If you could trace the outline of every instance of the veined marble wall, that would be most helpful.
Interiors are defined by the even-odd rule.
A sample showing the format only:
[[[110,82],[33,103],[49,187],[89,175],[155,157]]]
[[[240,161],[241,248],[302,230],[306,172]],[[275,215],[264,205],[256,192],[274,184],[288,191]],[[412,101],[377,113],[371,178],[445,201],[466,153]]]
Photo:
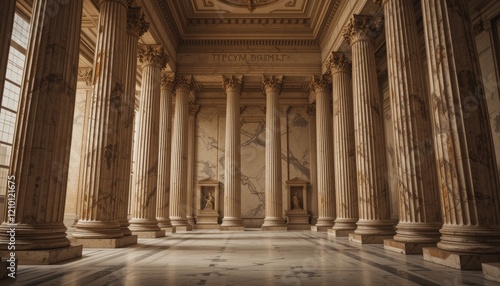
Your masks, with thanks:
[[[241,169],[242,175],[241,179],[242,189],[242,216],[247,227],[260,227],[265,216],[265,109],[254,106],[244,107],[241,117]],[[220,206],[223,205],[224,175],[225,111],[225,106],[214,107],[208,106],[201,106],[196,122],[195,143],[195,180],[197,181],[208,178],[213,178],[221,182]],[[304,107],[288,107],[282,106],[281,126],[282,138],[282,166],[284,199],[287,199],[285,187],[285,181],[297,177],[310,181],[310,151],[309,140],[305,140],[309,133],[309,122]],[[219,212],[223,218],[223,210],[221,206]]]

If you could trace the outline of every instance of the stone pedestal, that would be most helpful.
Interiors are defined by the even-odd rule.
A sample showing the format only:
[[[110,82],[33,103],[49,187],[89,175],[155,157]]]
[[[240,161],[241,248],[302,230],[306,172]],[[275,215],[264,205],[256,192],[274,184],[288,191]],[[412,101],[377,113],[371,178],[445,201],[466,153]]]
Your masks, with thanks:
[[[262,226],[262,230],[267,231],[282,231],[286,230],[285,221],[283,217],[282,192],[281,135],[280,127],[281,123],[280,118],[279,96],[281,92],[283,81],[283,76],[276,77],[276,76],[267,77],[263,76],[262,81],[262,89],[266,97],[266,132],[265,155],[265,209],[266,215]]]
[[[164,237],[165,235],[165,230],[159,230],[157,231],[148,231],[134,232],[137,234],[138,238],[157,238]]]
[[[82,246],[71,246],[66,234],[66,228],[63,223],[66,196],[76,89],[77,85],[80,33],[82,14],[82,0],[70,1],[58,5],[58,13],[52,13],[51,6],[42,0],[34,0],[33,5],[29,41],[26,53],[26,61],[23,81],[19,101],[19,111],[14,136],[11,162],[7,180],[1,192],[5,197],[4,221],[0,227],[0,248],[3,257],[8,257],[11,235],[15,237],[15,248],[16,258],[23,264],[51,264],[82,256]],[[11,9],[7,8],[11,1],[6,1],[0,7],[9,9],[1,13],[13,13]],[[7,27],[2,26],[7,19],[2,18],[0,32]],[[10,43],[9,36],[1,41]]]
[[[74,259],[81,258],[83,249],[83,245],[71,245],[64,248],[49,249],[37,250],[22,250],[24,251],[17,250],[15,251],[17,260],[19,265],[49,265],[58,263]],[[10,251],[1,250],[0,253],[0,257],[8,257],[10,252]]]
[[[219,229],[220,225],[218,223],[218,219],[219,215],[217,211],[215,210],[199,210],[196,217],[196,226],[194,226],[198,229]]]
[[[311,229],[311,225],[309,223],[309,215],[307,211],[303,210],[292,210],[286,212],[287,220],[287,226],[289,230],[309,230]]]
[[[286,193],[285,197],[287,202],[286,207],[287,227],[292,230],[292,229],[297,230],[297,229],[310,230],[308,206],[308,182],[297,177],[286,182]]]
[[[452,252],[435,247],[423,248],[423,249],[423,256],[424,260],[456,269],[463,270],[481,270],[481,264],[484,263],[500,262],[500,256],[497,254],[480,254],[457,252]]]
[[[320,77],[313,76],[310,86],[314,92],[316,97],[316,125],[317,131],[316,135],[317,163],[317,181],[318,203],[318,218],[315,226],[310,229],[314,231],[326,231],[334,225],[335,211],[335,200],[333,158],[333,145],[332,143],[333,133],[330,104],[331,77],[325,74]]]
[[[500,283],[500,263],[482,263],[482,270],[484,277],[488,280],[494,281]]]
[[[241,217],[241,169],[240,122],[240,109],[239,98],[244,85],[243,76],[239,77],[232,76],[229,78],[223,77],[223,87],[227,96],[226,115],[225,157],[224,174],[225,181],[224,184],[224,216],[220,230],[243,230],[243,223]]]
[[[351,60],[348,55],[341,53],[332,53],[329,60],[330,69],[332,74],[333,118],[334,142],[333,146],[334,154],[334,173],[336,200],[336,217],[333,228],[327,233],[336,237],[345,237],[356,229],[356,223],[358,220],[358,204],[355,147],[353,97],[351,71]]]
[[[388,250],[402,254],[422,254],[422,249],[425,247],[435,247],[436,244],[428,244],[420,243],[404,242],[398,241],[394,239],[385,239],[384,242],[384,249]]]
[[[355,234],[349,234],[350,240],[363,243],[383,243],[383,239],[390,239],[394,234],[394,222],[391,218],[389,205],[386,158],[385,147],[383,110],[379,90],[373,41],[377,34],[381,31],[383,24],[382,19],[364,15],[354,15],[342,32],[345,40],[352,48],[352,64],[354,117],[357,178],[357,186],[359,201],[359,218]]]
[[[194,87],[193,77],[189,76],[176,76],[175,81],[175,106],[173,130],[172,141],[171,167],[170,196],[170,203],[169,207],[171,224],[176,227],[176,230],[183,228],[187,230],[191,230],[186,217],[186,208],[187,168],[187,141],[188,133],[186,128],[188,123],[189,110],[188,105],[190,94]]]
[[[120,238],[114,239],[108,239],[104,238],[100,239],[96,239],[74,238],[70,238],[71,242],[75,244],[83,245],[83,247],[88,248],[119,248],[134,244],[137,244],[138,235],[129,235]]]

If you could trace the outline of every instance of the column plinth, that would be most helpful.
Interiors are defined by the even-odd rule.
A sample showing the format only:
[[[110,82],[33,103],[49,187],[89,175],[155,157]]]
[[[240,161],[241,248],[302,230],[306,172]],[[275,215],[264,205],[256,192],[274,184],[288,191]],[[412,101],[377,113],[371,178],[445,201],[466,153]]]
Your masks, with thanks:
[[[157,214],[158,226],[162,229],[172,229],[172,227],[169,216],[169,205],[170,183],[171,145],[172,100],[172,98],[174,91],[175,75],[171,75],[163,74],[161,81],[160,110],[159,150],[158,165],[158,185],[157,208]]]
[[[230,230],[240,231],[244,230],[243,222],[241,218],[241,156],[240,135],[240,109],[239,98],[244,85],[244,80],[243,76],[239,77],[232,76],[229,78],[223,77],[223,87],[227,96],[226,117],[225,157],[224,174],[225,181],[224,186],[224,215],[220,229],[221,231]]]
[[[381,19],[363,15],[354,15],[343,31],[344,40],[352,46],[352,65],[355,138],[358,198],[359,204],[359,218],[355,233],[350,235],[350,240],[361,243],[383,243],[383,239],[391,239],[394,234],[393,220],[390,219],[390,207],[389,209],[386,157],[384,148],[385,144],[383,125],[383,109],[381,105],[377,75],[374,49],[372,41],[382,28],[383,23]]]
[[[423,16],[431,99],[431,108],[434,118],[434,144],[438,174],[438,185],[440,196],[443,225],[440,230],[441,236],[436,248],[424,249],[424,259],[452,267],[445,258],[449,256],[475,256],[474,260],[479,262],[487,255],[500,259],[500,188],[496,163],[493,155],[494,150],[486,98],[484,91],[466,3],[462,1],[429,0],[421,3]],[[480,269],[480,264],[476,263],[475,268]]]
[[[415,244],[434,245],[439,241],[440,216],[436,169],[434,155],[432,151],[432,123],[421,58],[419,44],[417,26],[412,3],[407,1],[383,0],[385,19],[389,85],[393,126],[395,136],[394,145],[398,181],[399,205],[399,219],[394,240],[399,243],[412,245],[412,250],[421,252],[421,247],[416,247]]]
[[[281,128],[279,98],[282,89],[283,81],[283,76],[276,77],[276,76],[267,77],[263,76],[262,81],[262,88],[266,98],[266,121],[265,178],[265,206],[266,216],[261,230],[270,231],[286,231],[287,229],[283,215],[282,196],[283,182],[282,184],[281,157]]]
[[[333,133],[330,106],[331,77],[327,75],[323,75],[319,77],[313,76],[310,85],[316,97],[316,139],[317,161],[317,181],[318,203],[318,217],[316,225],[312,226],[310,230],[317,231],[326,231],[334,225],[335,213],[335,200],[333,155],[333,143],[332,145]]]
[[[70,155],[72,129],[77,81],[82,5],[83,1],[71,1],[64,4],[57,4],[59,13],[47,18],[47,14],[54,8],[45,1],[35,0],[33,4],[32,19],[22,88],[20,94],[19,109],[12,151],[12,157],[7,182],[4,222],[0,226],[0,255],[7,258],[10,254],[11,228],[15,228],[15,254],[20,264],[50,264],[82,256],[82,246],[71,246],[66,234],[66,228],[63,224]],[[8,19],[1,18],[2,26],[0,30],[9,28],[3,26],[3,21],[10,21],[13,15],[7,15]],[[0,6],[10,5],[12,1],[6,1]],[[1,13],[14,13],[11,8]],[[12,197],[15,208],[10,207]],[[44,262],[43,256],[51,258]],[[58,258],[53,256],[59,252]]]
[[[161,47],[154,48],[148,45],[144,50],[140,49],[139,58],[143,66],[141,90],[141,97],[139,111],[139,120],[138,141],[136,145],[135,176],[135,190],[132,214],[130,221],[130,230],[140,237],[154,238],[164,236],[164,231],[160,230],[156,216],[157,200],[158,164],[159,124],[161,71],[166,65],[168,61],[168,57]]]
[[[176,229],[188,230],[192,229],[187,220],[186,215],[186,210],[187,196],[186,192],[187,184],[187,142],[188,132],[187,128],[189,112],[188,105],[189,96],[194,87],[194,83],[192,77],[182,76],[175,77],[175,105],[174,120],[172,140],[171,169],[170,194],[170,203],[169,208],[171,225]]]
[[[348,55],[341,53],[332,53],[330,60],[330,68],[332,76],[332,85],[333,107],[334,111],[333,118],[334,142],[333,146],[334,154],[334,174],[336,197],[336,217],[333,228],[328,233],[338,237],[347,236],[355,230],[358,219],[358,203],[356,173],[355,140],[354,135],[354,118],[352,82],[351,71],[351,60]]]

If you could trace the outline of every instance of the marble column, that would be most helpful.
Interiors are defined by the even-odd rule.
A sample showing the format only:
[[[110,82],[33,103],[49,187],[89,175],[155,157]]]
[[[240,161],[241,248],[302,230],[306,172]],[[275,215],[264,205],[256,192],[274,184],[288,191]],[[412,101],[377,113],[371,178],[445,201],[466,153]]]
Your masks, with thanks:
[[[440,230],[441,239],[436,248],[424,248],[424,259],[456,268],[480,269],[479,263],[485,259],[485,254],[493,254],[491,259],[500,260],[500,188],[485,95],[480,72],[465,1],[428,0],[421,3],[423,16],[429,80],[434,127],[434,139],[443,225]],[[452,259],[458,262],[458,256],[468,261],[467,265],[450,264]]]
[[[77,208],[79,220],[75,225],[76,229],[73,235],[76,243],[80,243],[87,247],[119,247],[128,242],[124,240],[120,225],[116,218],[116,211],[117,185],[119,176],[120,150],[120,130],[124,128],[121,116],[121,102],[124,97],[125,74],[126,68],[125,48],[127,17],[127,0],[99,0],[99,28],[95,52],[93,82],[94,88],[88,133],[88,142],[86,146],[84,176],[80,199],[81,205]]]
[[[187,177],[187,198],[186,200],[187,206],[186,210],[188,223],[192,226],[195,224],[194,215],[195,217],[193,204],[194,200],[194,175],[195,141],[195,130],[196,116],[199,110],[200,106],[193,104],[189,106],[188,131],[188,153],[187,160],[188,158]]]
[[[160,230],[156,216],[157,199],[159,134],[161,70],[166,67],[169,59],[162,47],[155,47],[147,46],[139,51],[139,59],[143,67],[141,89],[141,97],[139,111],[139,125],[136,148],[135,168],[134,172],[135,176],[135,192],[132,210],[132,217],[130,220],[130,228],[132,232],[140,237],[149,238],[155,238],[165,236],[165,231]]]
[[[117,190],[116,207],[116,217],[120,225],[121,230],[125,236],[133,234],[129,228],[128,214],[129,198],[131,187],[132,146],[134,133],[135,95],[137,72],[137,48],[139,38],[148,30],[149,25],[144,18],[144,14],[139,7],[129,7],[127,17],[126,54],[126,62],[125,91],[121,104],[121,124],[123,127],[119,130],[120,134],[120,159]]]
[[[24,264],[51,264],[82,256],[82,246],[71,245],[66,235],[66,228],[63,223],[65,204],[76,89],[77,83],[80,33],[83,1],[73,1],[63,4],[58,4],[59,13],[47,19],[46,14],[53,7],[45,1],[35,0],[33,6],[31,24],[23,84],[21,91],[18,115],[9,173],[4,222],[0,226],[0,256],[10,258],[10,252],[15,249],[15,258]],[[15,245],[10,244],[11,237],[15,237]]]
[[[316,100],[316,139],[317,161],[317,181],[318,203],[318,219],[316,225],[312,226],[310,230],[317,231],[323,231],[325,232],[333,226],[335,217],[335,195],[333,155],[333,134],[330,103],[331,79],[330,75],[323,75],[320,77],[313,76],[310,86],[315,94]]]
[[[281,167],[282,169],[281,154],[281,131],[279,96],[281,93],[283,82],[283,76],[273,76],[270,77],[262,76],[262,89],[266,97],[266,133],[265,164],[265,208],[266,216],[261,230],[280,231],[286,231],[287,227],[285,223],[283,215],[282,196],[283,185]]]
[[[383,19],[362,15],[354,15],[342,32],[344,39],[352,47],[352,62],[354,118],[356,153],[357,182],[359,206],[359,218],[355,232],[349,235],[350,240],[361,243],[383,243],[383,239],[390,239],[394,234],[393,222],[390,218],[389,196],[387,173],[383,119],[383,110],[379,90],[377,75],[373,40],[383,27]]]
[[[0,45],[0,106],[2,106],[2,101],[8,60],[9,51],[11,42],[10,39],[12,35],[13,24],[15,12],[16,0],[5,0],[0,2],[0,39],[4,39]]]
[[[224,176],[225,180],[224,185],[224,216],[220,230],[232,230],[241,231],[245,229],[241,218],[241,171],[240,120],[240,109],[239,98],[244,85],[244,80],[243,76],[238,77],[234,76],[227,78],[223,76],[223,87],[227,96],[226,113],[225,151],[225,155]]]
[[[310,159],[310,186],[311,184],[310,193],[310,200],[308,197],[309,207],[311,214],[310,224],[314,225],[317,223],[318,215],[318,207],[317,184],[317,161],[316,138],[316,105],[306,105],[305,109],[308,116],[309,126],[309,133]]]
[[[358,204],[355,149],[354,126],[353,91],[351,72],[351,58],[347,54],[334,52],[330,55],[329,63],[332,76],[332,87],[333,107],[334,111],[333,118],[333,126],[334,172],[334,176],[336,195],[336,216],[335,223],[329,234],[338,237],[342,237],[347,236],[355,230],[358,219]]]
[[[440,217],[436,168],[433,150],[432,129],[432,123],[420,49],[416,20],[412,2],[395,0],[379,0],[384,7],[389,87],[393,126],[395,136],[394,145],[397,172],[399,205],[399,221],[394,239],[384,241],[384,248],[406,254],[422,253],[422,246],[435,245],[439,240],[439,229],[442,225]]]
[[[174,92],[175,76],[174,74],[163,74],[161,81],[160,110],[159,143],[158,170],[158,177],[157,216],[158,224],[160,228],[172,231],[172,227],[169,216],[169,205],[170,183],[171,145],[171,138],[172,106],[172,97]]]
[[[187,127],[189,112],[188,104],[190,93],[194,87],[194,83],[191,76],[177,76],[175,80],[175,88],[176,92],[175,99],[175,106],[173,130],[172,143],[171,166],[170,197],[170,203],[169,207],[171,224],[177,230],[191,230],[192,228],[189,224],[186,217],[186,208],[187,196],[186,192],[187,184],[187,142],[188,132]]]

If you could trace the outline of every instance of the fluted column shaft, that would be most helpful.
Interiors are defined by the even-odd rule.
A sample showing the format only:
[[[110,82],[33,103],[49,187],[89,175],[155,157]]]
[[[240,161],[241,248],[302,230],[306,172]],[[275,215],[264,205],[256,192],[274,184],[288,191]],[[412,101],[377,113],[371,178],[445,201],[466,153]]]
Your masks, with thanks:
[[[10,47],[10,40],[12,33],[15,12],[16,0],[5,0],[0,2],[0,39],[4,39],[0,45],[0,106],[2,106],[2,101],[8,60],[9,51]]]
[[[231,78],[223,78],[223,87],[227,96],[226,113],[225,153],[224,178],[225,178],[224,187],[224,216],[221,227],[242,227],[243,223],[241,217],[241,170],[240,121],[240,108],[239,99],[243,85],[243,76],[239,77],[232,76]]]
[[[188,153],[187,184],[187,196],[186,202],[187,204],[186,215],[189,225],[195,225],[194,216],[193,200],[194,194],[194,170],[195,136],[195,132],[196,116],[199,110],[199,105],[194,105],[189,105],[188,131]]]
[[[394,147],[398,179],[399,207],[399,221],[394,239],[401,242],[422,243],[436,243],[439,239],[439,229],[441,225],[435,161],[432,149],[432,125],[419,45],[417,27],[412,1],[383,0],[385,20],[389,85],[394,134]]]
[[[120,134],[120,149],[119,180],[117,187],[116,212],[116,217],[120,225],[121,230],[125,236],[131,235],[128,218],[129,195],[131,187],[132,146],[133,142],[134,130],[135,98],[137,66],[137,49],[139,37],[147,31],[149,25],[144,19],[144,15],[138,7],[129,7],[127,17],[126,54],[125,92],[121,104],[121,123],[123,127],[119,130]]]
[[[324,75],[320,77],[313,76],[311,83],[311,89],[315,92],[316,100],[316,126],[317,130],[316,134],[317,164],[318,215],[316,227],[333,227],[335,216],[335,201],[333,151],[333,133],[330,106],[331,77]]]
[[[172,226],[170,221],[169,214],[170,177],[171,151],[172,148],[171,143],[172,101],[172,97],[174,90],[174,86],[175,76],[164,74],[162,77],[161,87],[160,104],[159,148],[158,167],[158,178],[157,217],[159,228],[169,228]]]
[[[73,236],[77,238],[118,238],[124,236],[116,219],[116,206],[117,190],[116,186],[119,177],[120,149],[120,131],[123,127],[121,120],[121,111],[120,106],[124,96],[125,70],[125,47],[127,8],[127,0],[99,0],[99,31],[96,44],[93,81],[94,85],[93,100],[90,115],[90,121],[88,133],[88,144],[86,145],[84,179],[80,205],[78,209],[79,220],[76,225],[76,230]]]
[[[66,228],[63,223],[73,119],[78,69],[79,46],[82,11],[82,1],[73,1],[63,4],[58,4],[59,13],[48,19],[45,15],[54,7],[46,1],[35,0],[33,4],[30,35],[27,52],[26,66],[22,87],[9,176],[9,191],[15,186],[15,215],[6,211],[4,215],[4,222],[0,227],[0,247],[4,250],[9,242],[11,224],[15,224],[15,250],[30,250],[68,247],[70,243],[66,236]],[[12,198],[10,191],[5,198]]]
[[[351,71],[351,60],[349,56],[341,53],[332,53],[331,58],[330,67],[332,75],[332,91],[334,112],[333,117],[334,142],[333,146],[334,150],[334,174],[336,197],[336,217],[333,229],[349,231],[356,229],[356,223],[358,219],[358,204],[355,149],[353,95]]]
[[[187,181],[186,177],[187,171],[187,139],[188,133],[186,128],[189,114],[188,105],[189,94],[193,87],[192,77],[177,77],[175,81],[176,96],[175,97],[175,104],[174,121],[172,143],[171,171],[170,194],[170,203],[169,208],[170,214],[170,218],[172,226],[188,226],[186,215],[186,200],[187,196],[186,191]]]
[[[156,218],[156,209],[158,160],[160,95],[161,71],[167,64],[168,58],[162,48],[154,48],[147,46],[145,50],[141,50],[139,58],[143,65],[141,89],[141,97],[139,111],[139,125],[136,148],[137,148],[135,163],[135,193],[132,211],[132,217],[130,221],[130,228],[133,232],[148,231],[159,231],[158,222]]]
[[[382,27],[382,20],[362,15],[354,15],[350,22],[344,30],[344,39],[352,46],[352,66],[354,106],[354,114],[356,153],[357,181],[359,205],[359,219],[355,233],[362,235],[393,235],[393,223],[390,219],[390,209],[388,203],[388,186],[386,172],[387,172],[385,152],[385,143],[383,127],[383,110],[379,93],[374,48],[372,41]]]
[[[441,240],[438,244],[439,248],[444,250],[477,253],[500,253],[500,186],[498,181],[497,172],[486,100],[482,84],[480,72],[465,1],[428,0],[422,2],[422,9],[430,84],[431,104],[434,117],[434,143],[436,156],[443,223],[441,230]]]
[[[265,160],[265,208],[266,216],[264,219],[263,228],[276,226],[283,227],[285,226],[283,215],[282,196],[282,186],[281,137],[281,128],[279,98],[281,92],[283,77],[278,77],[274,76],[268,77],[263,76],[263,81],[262,88],[266,97],[266,137]]]

